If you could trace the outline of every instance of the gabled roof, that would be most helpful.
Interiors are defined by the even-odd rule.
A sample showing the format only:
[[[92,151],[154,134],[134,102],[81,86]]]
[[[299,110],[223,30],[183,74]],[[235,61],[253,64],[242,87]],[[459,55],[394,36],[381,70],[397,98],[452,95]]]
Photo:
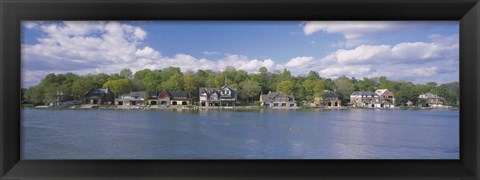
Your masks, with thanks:
[[[326,97],[336,98],[339,96],[334,92],[330,91],[326,91],[324,95]]]
[[[172,99],[188,99],[190,97],[190,93],[185,91],[169,91],[169,95],[170,94]]]
[[[126,93],[119,96],[127,97],[125,96],[135,97],[144,98],[144,97],[146,93],[147,92],[141,91],[136,91],[138,92],[134,92]]]
[[[144,97],[146,93],[145,91],[138,91],[136,92],[130,92],[129,95],[133,97]]]
[[[438,98],[443,98],[439,96],[431,93],[429,92],[424,94],[419,95],[419,98],[427,99]]]
[[[387,89],[378,89],[374,92],[377,93],[380,97],[382,95],[387,91],[389,90]]]
[[[235,88],[230,88],[226,86],[224,86],[220,89],[224,90],[222,89],[227,89],[231,91],[237,91],[237,89]]]
[[[216,93],[220,92],[220,89],[218,88],[201,87],[199,89],[200,93],[206,92],[205,93],[209,94],[213,92],[218,92]]]
[[[84,94],[86,95],[90,93],[101,94],[103,94],[112,93],[109,88],[101,89],[97,87],[92,88],[90,91],[89,91],[86,93]]]
[[[265,95],[266,94],[261,95],[263,100],[266,101],[270,101],[274,99],[275,97],[280,96],[285,96],[289,98],[291,102],[292,101],[295,101],[295,99],[292,93],[292,95],[287,95],[287,94],[280,91],[276,91],[278,92],[269,92],[269,93]]]
[[[156,91],[151,91],[150,93],[150,97],[154,97],[153,96],[157,97],[160,93],[160,91],[158,91],[154,90]]]

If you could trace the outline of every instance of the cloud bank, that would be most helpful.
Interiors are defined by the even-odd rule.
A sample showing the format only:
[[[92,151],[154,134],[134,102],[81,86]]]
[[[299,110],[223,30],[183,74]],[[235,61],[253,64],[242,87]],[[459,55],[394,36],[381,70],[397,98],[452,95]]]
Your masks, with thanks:
[[[411,26],[400,23],[387,22],[374,24],[369,28],[365,23],[350,24],[346,22],[332,22],[326,23],[308,22],[302,26],[306,35],[321,31],[329,33],[342,33],[350,43],[359,44],[352,47],[339,49],[323,57],[313,57],[300,55],[292,58],[286,63],[280,63],[272,59],[258,59],[239,54],[223,54],[219,52],[206,50],[202,53],[209,58],[200,58],[185,54],[177,54],[171,57],[162,55],[161,50],[147,45],[148,33],[140,27],[120,22],[101,22],[97,21],[85,22],[22,22],[23,28],[38,30],[42,35],[37,37],[36,42],[31,44],[22,44],[22,86],[27,87],[35,85],[48,73],[62,73],[71,72],[81,75],[103,73],[117,73],[124,68],[128,68],[134,71],[145,69],[160,69],[171,66],[179,67],[184,71],[195,71],[201,69],[222,70],[229,66],[246,71],[250,73],[257,72],[260,67],[265,66],[270,72],[280,71],[286,68],[296,75],[306,74],[310,71],[317,71],[321,76],[335,78],[344,75],[357,78],[381,76],[386,76],[393,79],[421,82],[435,78],[439,81],[447,81],[458,80],[458,34],[446,36],[435,34],[429,36],[430,42],[406,42],[390,45],[375,45],[361,44],[364,39],[368,39],[375,33],[396,31],[396,28],[405,28]]]

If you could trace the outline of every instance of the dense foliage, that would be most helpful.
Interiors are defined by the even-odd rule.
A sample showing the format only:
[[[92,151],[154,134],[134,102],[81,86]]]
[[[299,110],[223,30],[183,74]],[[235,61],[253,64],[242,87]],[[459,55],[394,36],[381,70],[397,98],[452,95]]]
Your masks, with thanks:
[[[156,90],[187,91],[192,94],[194,101],[198,101],[198,87],[220,87],[226,84],[230,87],[238,89],[238,99],[241,104],[250,103],[257,101],[261,93],[265,94],[271,91],[281,91],[289,94],[293,94],[298,102],[306,101],[311,103],[315,97],[323,96],[324,90],[336,91],[344,104],[348,103],[350,94],[354,91],[373,91],[377,89],[388,89],[394,93],[398,104],[402,105],[410,101],[416,104],[420,94],[428,92],[444,97],[449,105],[459,105],[459,83],[455,82],[438,85],[435,81],[424,84],[415,84],[411,82],[389,80],[385,77],[365,78],[360,80],[343,76],[335,79],[321,78],[317,72],[311,71],[305,76],[294,76],[286,69],[282,72],[271,73],[264,67],[259,68],[258,72],[249,74],[245,71],[236,69],[228,66],[224,71],[216,72],[209,70],[200,70],[193,72],[182,73],[179,67],[169,67],[161,70],[154,70],[146,69],[138,71],[133,74],[131,70],[125,68],[120,72],[109,75],[104,73],[81,76],[70,73],[62,74],[48,74],[38,85],[22,90],[22,103],[41,104],[47,102],[52,102],[57,92],[73,95],[75,101],[81,101],[85,93],[93,87],[109,88],[117,95],[134,91],[152,91]]]

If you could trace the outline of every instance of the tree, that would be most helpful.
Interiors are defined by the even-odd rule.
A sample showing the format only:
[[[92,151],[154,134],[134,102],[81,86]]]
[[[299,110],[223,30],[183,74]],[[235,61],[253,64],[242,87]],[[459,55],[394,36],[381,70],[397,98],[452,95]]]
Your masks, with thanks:
[[[364,79],[359,81],[356,83],[355,84],[355,90],[362,91],[374,91],[378,88],[375,87],[377,86],[374,80],[370,79],[366,77],[364,77]]]
[[[307,79],[310,80],[319,80],[320,78],[320,77],[318,73],[319,72],[314,71],[310,71],[307,75]]]
[[[277,84],[277,91],[280,91],[290,95],[291,94],[293,94],[294,88],[294,83],[291,81],[283,81]]]
[[[311,101],[314,99],[314,90],[316,83],[316,81],[308,79],[304,81],[303,80],[302,86],[304,94],[306,100]]]
[[[325,79],[325,89],[333,91],[335,90],[335,85],[334,81],[333,81],[329,78],[327,79]]]
[[[190,72],[185,76],[184,77],[184,87],[183,89],[188,92],[193,96],[196,98],[197,96],[198,98],[198,90],[199,84],[197,79],[195,75],[191,72]]]
[[[104,73],[99,73],[101,74],[93,75],[88,75],[86,76],[87,80],[91,82],[92,83],[94,87],[102,87],[104,83],[106,83],[109,79],[110,76]]]
[[[158,88],[161,82],[161,71],[152,71],[148,72],[145,72],[143,75],[143,83],[145,87],[145,89],[149,91],[160,90],[159,88]]]
[[[239,94],[245,97],[244,99],[247,99],[247,103],[249,102],[247,98],[251,98],[253,103],[253,98],[258,96],[259,95],[261,91],[261,87],[259,83],[255,81],[249,79],[244,81],[239,84],[240,88],[239,90]]]
[[[79,101],[83,99],[86,92],[88,92],[90,89],[94,87],[93,83],[89,81],[85,78],[80,78],[78,79],[72,83],[72,93],[74,97],[74,101],[75,100]]]
[[[396,103],[402,105],[410,101],[415,104],[419,103],[418,102],[418,98],[420,94],[418,90],[416,89],[414,84],[410,82],[399,82],[398,84],[399,88],[395,93],[394,91],[396,102]]]
[[[437,92],[440,97],[444,97],[447,102],[447,104],[451,105],[455,105],[455,106],[459,105],[459,99],[460,92],[459,83],[457,82],[451,82],[453,83],[449,83],[443,84],[437,87]]]
[[[26,99],[29,99],[31,102],[32,103],[36,105],[40,104],[45,101],[43,96],[45,93],[43,89],[39,86],[34,86],[29,88],[28,88],[25,93]]]
[[[285,68],[283,72],[280,74],[279,79],[281,81],[285,81],[292,80],[292,76],[290,71],[289,71]]]
[[[259,83],[261,87],[261,92],[263,93],[267,93],[268,91],[268,86],[269,78],[268,71],[266,67],[260,67],[257,74],[250,75],[251,79]]]
[[[109,80],[114,80],[125,79],[129,79],[127,78],[126,78],[123,76],[117,73],[115,73],[111,75],[110,76],[108,79]]]
[[[170,77],[170,79],[166,82],[162,83],[161,86],[163,90],[174,91],[179,91],[183,90],[183,86],[184,82],[183,75],[177,73]]]
[[[121,76],[126,79],[128,79],[132,78],[132,71],[129,69],[125,68],[126,69],[122,69],[120,72],[120,76]]]
[[[118,80],[110,80],[105,83],[104,82],[103,88],[108,88],[112,90],[112,92],[118,95],[130,92],[134,90],[134,87],[130,79],[120,79]]]
[[[145,79],[146,76],[153,73],[150,69],[145,69],[143,70],[142,70],[135,72],[134,77],[134,79],[138,79],[141,80]]]
[[[354,90],[354,86],[350,79],[344,76],[343,76],[341,77],[340,77],[334,81],[336,89],[336,93],[338,94],[341,99],[343,104],[349,103],[348,102],[350,95]]]

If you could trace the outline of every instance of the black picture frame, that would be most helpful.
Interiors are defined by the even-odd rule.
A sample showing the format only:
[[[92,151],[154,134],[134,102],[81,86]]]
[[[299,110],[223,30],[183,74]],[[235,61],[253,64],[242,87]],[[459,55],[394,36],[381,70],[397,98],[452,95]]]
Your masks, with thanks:
[[[73,179],[101,178],[116,179],[163,179],[344,179],[439,179],[472,180],[480,178],[480,142],[479,103],[480,85],[479,81],[480,59],[480,4],[478,0],[295,0],[121,0],[114,1],[103,0],[0,0],[1,45],[0,76],[0,179]],[[460,130],[460,160],[157,160],[20,160],[20,32],[20,20],[460,20],[460,85],[461,89]]]

